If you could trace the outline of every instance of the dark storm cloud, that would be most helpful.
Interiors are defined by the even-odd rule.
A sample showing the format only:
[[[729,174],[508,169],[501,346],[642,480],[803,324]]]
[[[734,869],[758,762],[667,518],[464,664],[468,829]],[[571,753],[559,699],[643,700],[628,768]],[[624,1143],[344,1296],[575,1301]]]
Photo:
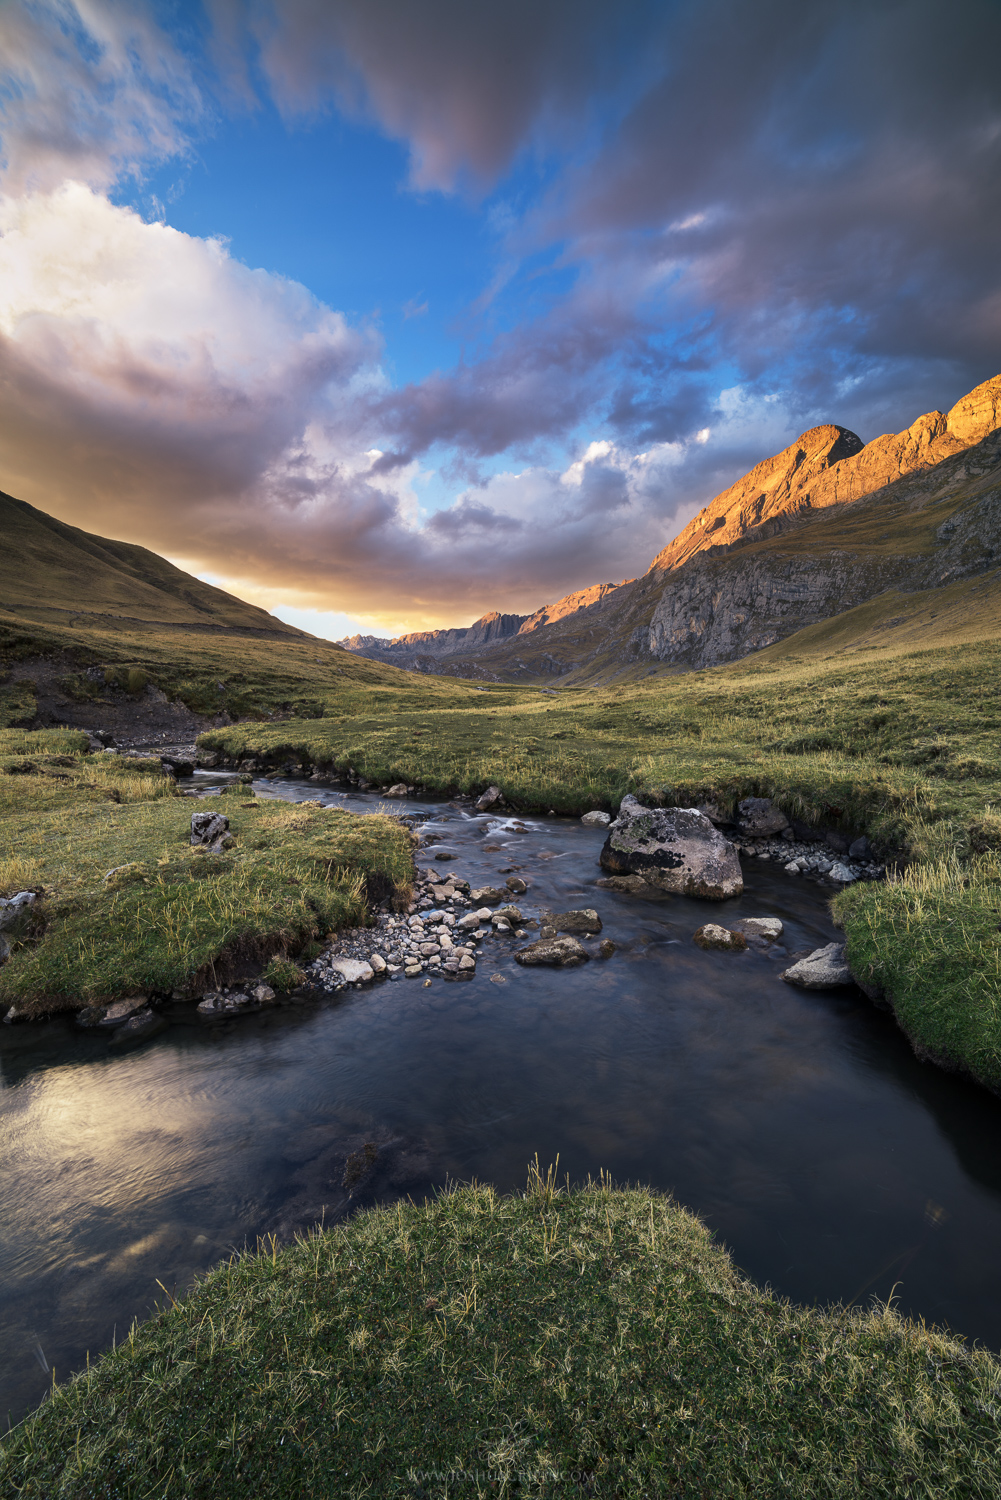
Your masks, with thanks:
[[[472,4],[465,0],[284,0],[250,6],[252,25],[261,50],[260,60],[277,103],[291,115],[324,108],[334,96],[341,108],[375,117],[388,133],[409,144],[414,185],[449,190],[465,179],[486,187],[504,171],[514,155],[531,142],[545,150],[571,143],[593,112],[596,99],[612,100],[623,80],[641,71],[636,42],[655,26],[664,6],[641,0],[505,0],[504,4]]]

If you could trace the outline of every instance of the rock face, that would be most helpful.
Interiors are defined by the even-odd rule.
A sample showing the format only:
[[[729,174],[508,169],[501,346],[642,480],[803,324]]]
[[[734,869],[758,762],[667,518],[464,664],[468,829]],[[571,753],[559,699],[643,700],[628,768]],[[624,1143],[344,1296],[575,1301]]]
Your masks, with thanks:
[[[646,809],[632,796],[625,797],[599,858],[603,868],[618,876],[639,875],[648,884],[668,892],[712,900],[724,900],[740,894],[744,888],[737,851],[705,816],[693,809]]]
[[[589,955],[580,942],[572,936],[543,938],[525,948],[515,952],[514,957],[519,964],[526,966],[548,966],[569,967],[588,961]]]
[[[852,982],[852,975],[845,959],[845,945],[835,942],[815,951],[797,962],[782,973],[781,977],[788,983],[809,989],[824,989],[838,987]]]

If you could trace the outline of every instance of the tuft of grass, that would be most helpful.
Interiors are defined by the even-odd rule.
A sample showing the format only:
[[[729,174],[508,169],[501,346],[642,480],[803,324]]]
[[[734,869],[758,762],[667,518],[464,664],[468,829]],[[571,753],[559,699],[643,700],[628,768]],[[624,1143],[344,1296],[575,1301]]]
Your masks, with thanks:
[[[969,1075],[1001,1094],[1001,854],[996,851],[960,860],[954,853],[912,866],[893,883],[849,887],[835,899],[835,912],[847,931],[847,958],[856,977],[887,994],[898,1020],[920,1056]]]
[[[744,1497],[994,1496],[1001,1487],[1001,1366],[990,1354],[900,1317],[888,1305],[856,1310],[795,1307],[744,1279],[698,1220],[671,1200],[642,1189],[615,1190],[604,1180],[573,1191],[538,1171],[524,1194],[505,1197],[475,1183],[418,1205],[409,1202],[360,1214],[342,1227],[228,1261],[69,1383],[0,1443],[0,1489],[25,1500],[56,1494],[74,1500],[166,1494],[294,1500],[304,1495],[404,1497],[447,1494]]]
[[[274,957],[268,963],[262,974],[262,979],[277,992],[286,993],[295,989],[304,982],[305,976],[295,963],[285,957]]]

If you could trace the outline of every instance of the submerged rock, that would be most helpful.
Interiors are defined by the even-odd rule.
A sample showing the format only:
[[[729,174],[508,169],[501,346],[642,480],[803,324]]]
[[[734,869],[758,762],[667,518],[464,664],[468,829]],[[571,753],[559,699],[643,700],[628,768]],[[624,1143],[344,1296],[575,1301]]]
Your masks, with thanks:
[[[602,930],[602,921],[595,909],[580,909],[559,913],[546,913],[547,921],[559,932],[578,934],[591,934]]]
[[[737,850],[704,815],[693,809],[646,809],[631,795],[624,798],[599,857],[602,867],[618,876],[639,875],[650,885],[672,893],[712,900],[724,900],[742,893],[743,883]]]
[[[765,939],[770,942],[778,940],[782,936],[784,929],[783,924],[779,919],[770,917],[740,919],[735,924],[735,930],[748,935],[752,935]]]
[[[569,967],[588,961],[590,955],[579,941],[571,936],[543,938],[523,949],[517,951],[514,956],[519,964],[527,966],[548,966]]]
[[[132,1015],[114,1031],[110,1039],[110,1045],[116,1047],[133,1045],[150,1038],[166,1028],[167,1023],[163,1017],[147,1008]]]
[[[710,923],[702,926],[694,933],[693,940],[701,949],[709,951],[744,951],[747,947],[747,940],[743,933],[727,929],[717,924]]]
[[[795,963],[781,974],[782,979],[791,984],[810,989],[824,989],[842,986],[852,982],[852,975],[845,958],[845,945],[833,942],[817,950]]]
[[[528,889],[528,885],[526,881],[520,877],[516,876],[510,876],[505,883],[508,890],[513,894],[524,894]]]

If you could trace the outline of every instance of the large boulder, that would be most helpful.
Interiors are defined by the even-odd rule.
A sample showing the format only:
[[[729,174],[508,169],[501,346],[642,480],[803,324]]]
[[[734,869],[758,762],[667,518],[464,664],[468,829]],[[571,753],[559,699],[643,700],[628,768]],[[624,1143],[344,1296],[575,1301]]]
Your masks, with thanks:
[[[649,885],[668,892],[712,900],[724,900],[742,894],[743,884],[737,849],[715,828],[708,818],[694,809],[646,809],[631,795],[624,798],[599,857],[603,868],[619,876],[639,875]]]
[[[782,979],[788,983],[809,989],[823,989],[839,987],[851,983],[853,977],[845,958],[845,945],[833,942],[801,959],[781,974]]]

